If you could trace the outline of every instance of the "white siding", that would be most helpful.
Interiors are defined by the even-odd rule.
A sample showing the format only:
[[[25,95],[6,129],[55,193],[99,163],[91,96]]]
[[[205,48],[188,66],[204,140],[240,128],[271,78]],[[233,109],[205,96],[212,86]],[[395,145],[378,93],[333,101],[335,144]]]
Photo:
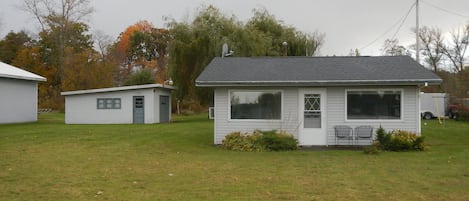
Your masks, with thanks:
[[[255,88],[258,89],[271,89],[282,90],[282,105],[283,103],[282,117],[282,121],[274,120],[256,120],[252,121],[246,120],[230,120],[229,105],[229,90],[226,88],[217,88],[215,91],[215,98],[214,102],[215,108],[214,144],[220,144],[224,138],[224,136],[234,131],[251,132],[256,129],[265,130],[284,130],[298,137],[298,106],[297,104],[298,92],[297,88]],[[229,89],[232,90],[242,90],[246,88],[238,88],[236,89]]]
[[[158,123],[159,116],[154,117],[159,106],[154,103],[158,103],[155,99],[155,95],[152,89],[141,89],[139,90],[118,91],[112,92],[94,93],[90,94],[70,95],[66,96],[65,101],[65,123],[70,124],[129,124],[133,123],[133,96],[144,96],[144,104],[145,114],[144,112],[145,123]],[[121,109],[97,109],[97,98],[121,98]]]
[[[418,88],[414,86],[392,86],[388,87],[356,87],[352,88],[336,87],[330,87],[327,91],[327,125],[328,145],[335,145],[334,125],[347,125],[353,128],[360,125],[368,125],[373,127],[374,129],[373,133],[375,134],[376,129],[380,127],[380,125],[386,130],[393,130],[398,129],[416,132],[420,132],[418,124],[420,116],[418,110]],[[345,103],[346,97],[345,89],[382,89],[384,88],[393,89],[402,89],[403,92],[402,96],[403,100],[402,112],[402,120],[365,120],[361,121],[353,120],[346,121]]]
[[[369,125],[377,129],[380,125],[387,130],[401,129],[416,132],[420,132],[419,126],[418,95],[418,87],[414,86],[393,86],[385,87],[374,86],[370,87],[327,87],[326,119],[327,135],[327,145],[334,145],[335,141],[333,126],[338,125],[348,125],[354,127],[361,125]],[[220,144],[226,135],[235,131],[250,132],[255,129],[268,130],[276,129],[281,130],[285,130],[298,138],[298,128],[299,124],[298,115],[298,88],[288,87],[282,88],[241,88],[244,89],[279,89],[283,91],[283,102],[282,121],[248,121],[230,120],[229,115],[229,90],[235,90],[240,88],[233,89],[223,88],[216,88],[214,98],[215,113],[214,128],[214,144]],[[382,88],[395,89],[402,89],[403,106],[402,107],[402,120],[390,120],[392,121],[381,120],[347,121],[345,110],[345,93],[346,89],[384,89]]]
[[[16,79],[4,78],[0,78],[0,124],[5,123],[11,123],[30,122],[37,121],[37,81],[24,80]]]

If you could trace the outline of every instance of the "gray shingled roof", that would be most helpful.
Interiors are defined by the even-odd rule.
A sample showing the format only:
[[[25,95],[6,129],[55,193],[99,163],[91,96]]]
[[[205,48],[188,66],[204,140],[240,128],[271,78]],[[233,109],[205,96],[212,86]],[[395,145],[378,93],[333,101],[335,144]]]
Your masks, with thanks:
[[[203,86],[211,87],[222,86],[317,86],[348,85],[352,84],[359,85],[372,85],[376,84],[385,85],[415,85],[427,83],[430,84],[438,84],[443,81],[431,71],[426,69],[411,58],[407,56],[377,56],[375,57],[236,57],[214,58],[196,80],[196,86]]]

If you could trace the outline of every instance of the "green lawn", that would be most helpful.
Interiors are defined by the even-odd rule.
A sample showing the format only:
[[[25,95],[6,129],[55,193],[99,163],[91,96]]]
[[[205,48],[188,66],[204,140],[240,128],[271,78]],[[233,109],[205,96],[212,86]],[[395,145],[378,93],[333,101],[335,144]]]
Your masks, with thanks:
[[[41,114],[39,123],[0,125],[0,200],[206,200],[469,200],[469,123],[449,121],[442,127],[435,119],[422,126],[423,132],[430,147],[427,152],[388,152],[377,155],[365,155],[362,151],[339,150],[249,153],[226,151],[212,145],[213,137],[213,122],[206,119],[206,115],[175,117],[175,122],[170,124],[140,125],[63,125],[63,114]]]

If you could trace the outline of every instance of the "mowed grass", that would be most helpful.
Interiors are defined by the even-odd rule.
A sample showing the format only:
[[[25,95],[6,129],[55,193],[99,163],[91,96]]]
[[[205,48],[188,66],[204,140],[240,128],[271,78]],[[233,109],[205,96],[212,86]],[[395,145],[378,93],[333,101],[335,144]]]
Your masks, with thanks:
[[[427,152],[387,152],[376,155],[367,155],[355,150],[340,150],[248,153],[223,150],[213,145],[213,122],[206,118],[206,114],[174,117],[174,122],[169,124],[139,125],[64,125],[63,114],[40,114],[40,119],[38,123],[0,125],[0,200],[206,200],[469,200],[469,123],[448,121],[442,126],[435,120],[426,122],[422,129],[430,148]]]

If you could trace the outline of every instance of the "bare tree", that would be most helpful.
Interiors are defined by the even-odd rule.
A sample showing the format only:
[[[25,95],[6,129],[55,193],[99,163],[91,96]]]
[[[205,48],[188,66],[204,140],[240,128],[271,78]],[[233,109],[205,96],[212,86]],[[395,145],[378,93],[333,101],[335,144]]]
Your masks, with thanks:
[[[408,53],[405,47],[401,45],[399,45],[399,40],[397,39],[386,39],[381,50],[383,55],[390,56],[397,56],[408,55]]]
[[[100,53],[103,61],[105,61],[105,56],[107,53],[108,48],[109,48],[112,43],[112,41],[111,36],[110,36],[106,34],[101,30],[97,30],[93,35],[94,40],[96,45],[96,47]]]
[[[314,56],[319,54],[320,50],[324,44],[324,42],[325,34],[317,31],[305,35],[306,39],[305,43],[306,49],[306,56]]]
[[[361,54],[358,48],[354,48],[356,49],[350,49],[348,56],[361,56]]]
[[[42,31],[49,27],[59,23],[60,24],[71,22],[78,22],[82,21],[85,17],[91,14],[94,10],[89,4],[89,0],[23,0],[22,5],[19,7],[23,10],[31,14],[37,20],[41,27]],[[60,20],[59,22],[56,20]]]
[[[421,41],[422,54],[425,56],[425,62],[436,72],[438,69],[439,65],[442,60],[444,54],[443,46],[444,48],[444,43],[442,35],[441,30],[437,28],[430,28],[425,26],[420,29],[419,33],[419,37]]]
[[[453,65],[455,71],[459,73],[463,72],[464,68],[465,60],[466,53],[469,46],[469,24],[464,27],[456,29],[456,30],[451,33],[451,39],[449,45],[443,45],[442,47],[443,53],[450,61]]]

